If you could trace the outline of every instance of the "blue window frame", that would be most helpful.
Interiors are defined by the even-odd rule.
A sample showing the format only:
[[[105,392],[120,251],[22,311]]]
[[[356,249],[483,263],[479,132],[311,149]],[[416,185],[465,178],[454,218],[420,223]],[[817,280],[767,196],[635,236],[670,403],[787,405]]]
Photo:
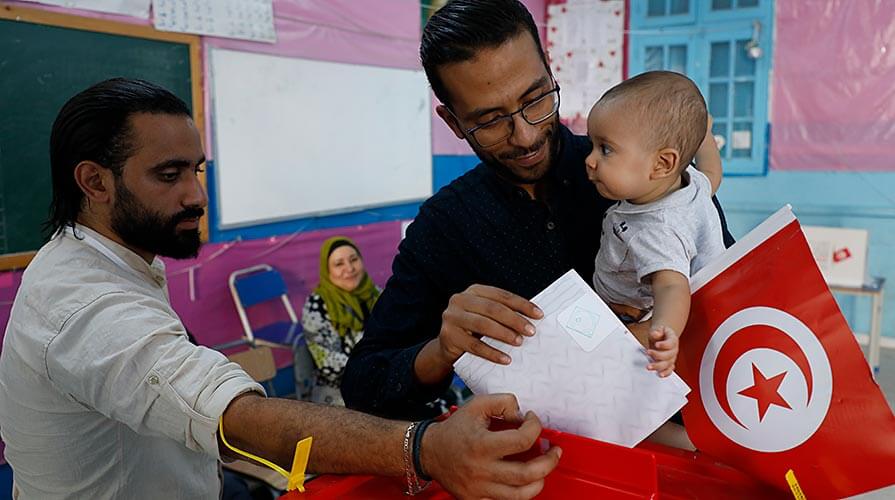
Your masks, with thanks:
[[[682,24],[695,22],[695,4],[702,0],[636,0],[631,2],[632,16],[637,15],[641,20],[642,25],[653,26],[666,26],[672,24]]]
[[[724,137],[725,144],[721,151],[726,175],[763,175],[767,173],[768,151],[768,93],[771,53],[773,10],[772,0],[692,0],[677,2],[670,0],[650,0],[632,3],[629,56],[631,76],[649,70],[665,69],[685,73],[701,88],[714,121],[713,133]],[[673,10],[672,2],[679,10]]]

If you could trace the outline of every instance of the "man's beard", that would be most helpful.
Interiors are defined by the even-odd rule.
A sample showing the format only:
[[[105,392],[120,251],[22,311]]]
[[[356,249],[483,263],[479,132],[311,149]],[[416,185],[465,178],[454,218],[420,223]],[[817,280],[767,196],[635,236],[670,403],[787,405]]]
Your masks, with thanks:
[[[470,141],[474,151],[481,161],[495,169],[499,175],[514,184],[536,184],[553,168],[559,153],[559,119],[557,115],[552,122],[551,126],[540,140],[531,148],[527,149],[517,148],[513,150],[501,153],[499,157],[478,148]],[[503,161],[515,159],[524,156],[540,149],[546,141],[550,141],[550,149],[547,153],[547,164],[543,171],[534,176],[527,176],[519,175],[507,166]]]
[[[121,180],[116,178],[116,191],[117,197],[113,210],[111,225],[113,231],[128,245],[153,254],[179,259],[192,258],[197,256],[201,243],[199,229],[177,230],[177,224],[184,220],[201,217],[204,213],[203,208],[187,208],[173,216],[167,218],[143,205]]]

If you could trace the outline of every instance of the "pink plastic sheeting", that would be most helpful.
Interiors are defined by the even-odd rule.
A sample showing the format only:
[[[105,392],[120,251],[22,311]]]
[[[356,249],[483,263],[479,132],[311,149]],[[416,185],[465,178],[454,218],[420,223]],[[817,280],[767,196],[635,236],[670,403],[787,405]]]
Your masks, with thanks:
[[[207,45],[228,49],[331,61],[413,69],[419,68],[418,49],[420,26],[419,2],[415,0],[380,0],[360,2],[353,0],[273,0],[277,44],[202,36]],[[7,5],[141,25],[153,25],[151,20],[121,15],[17,1],[7,1]]]
[[[0,350],[2,350],[2,342],[6,329],[13,301],[17,290],[21,282],[21,278],[23,271],[20,270],[16,271],[9,271],[0,273]],[[3,452],[4,448],[4,444],[0,440],[0,465],[6,463]]]
[[[0,350],[2,350],[2,343],[14,299],[22,278],[23,270],[16,270],[14,271],[8,271],[0,272]]]
[[[771,116],[771,165],[773,169],[895,171],[895,45],[895,2],[888,0],[827,0],[822,2],[807,0],[778,0],[773,68],[773,90]]]
[[[360,226],[331,229],[240,242],[209,244],[203,247],[198,259],[182,261],[166,260],[172,305],[187,327],[201,344],[214,345],[242,338],[243,330],[228,285],[229,275],[235,270],[262,264],[268,264],[279,270],[285,280],[293,307],[300,317],[305,298],[318,283],[319,250],[323,241],[331,236],[343,235],[353,239],[359,246],[372,279],[381,288],[391,274],[391,263],[401,237],[400,220]],[[248,312],[250,321],[255,326],[288,318],[282,305],[275,302],[252,307]],[[275,352],[278,368],[292,363],[291,354],[278,348]]]
[[[178,261],[166,259],[172,305],[187,327],[201,344],[212,346],[241,338],[243,331],[228,286],[229,274],[235,270],[265,263],[277,268],[284,277],[293,306],[300,317],[305,298],[318,282],[319,248],[324,240],[334,235],[343,235],[353,239],[361,249],[368,271],[376,284],[383,287],[391,273],[391,263],[401,237],[401,221],[393,221],[360,226],[316,231],[243,242],[208,244],[203,247],[197,259]],[[0,346],[5,333],[14,297],[21,282],[22,271],[0,272]],[[249,309],[249,318],[253,325],[263,325],[268,322],[287,319],[285,309],[277,303],[275,308],[262,304]],[[275,348],[274,353],[279,369],[292,364],[291,352]],[[2,442],[0,442],[0,464],[4,463]]]
[[[293,306],[299,316],[306,297],[318,283],[319,249],[324,240],[334,235],[343,235],[353,239],[359,246],[370,274],[375,283],[382,288],[391,274],[391,263],[401,237],[401,221],[392,221],[367,225],[307,232],[256,240],[204,245],[197,259],[177,261],[166,259],[172,305],[187,327],[201,344],[212,346],[241,338],[243,331],[228,286],[229,274],[235,270],[265,263],[277,268],[284,277]],[[0,343],[5,332],[13,300],[21,280],[22,271],[0,273],[7,285],[0,285]],[[253,325],[263,325],[271,321],[287,319],[285,310],[279,303],[270,308],[263,304],[249,309],[249,317]],[[278,368],[291,364],[291,354],[278,349],[276,353]]]
[[[419,69],[418,51],[420,31],[419,1],[415,0],[382,0],[359,2],[355,0],[274,0],[274,14],[277,42],[273,44],[212,37],[204,37],[207,46],[250,52],[258,52],[299,58],[411,69]]]

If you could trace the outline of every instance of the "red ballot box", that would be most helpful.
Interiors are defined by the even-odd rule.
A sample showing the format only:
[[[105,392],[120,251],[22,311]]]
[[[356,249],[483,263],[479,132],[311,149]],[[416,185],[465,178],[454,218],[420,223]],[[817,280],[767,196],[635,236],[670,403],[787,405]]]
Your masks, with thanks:
[[[564,450],[558,466],[546,479],[544,489],[538,498],[567,500],[571,498],[625,499],[644,498],[682,499],[791,498],[786,492],[771,489],[737,470],[724,465],[698,452],[689,452],[650,443],[644,443],[633,449],[552,430],[545,428],[541,437]],[[384,499],[405,498],[403,478],[325,475],[306,482],[306,493],[288,492],[280,500],[319,499]],[[415,498],[426,499],[448,499],[452,496],[434,483]],[[541,453],[536,448],[528,453]]]

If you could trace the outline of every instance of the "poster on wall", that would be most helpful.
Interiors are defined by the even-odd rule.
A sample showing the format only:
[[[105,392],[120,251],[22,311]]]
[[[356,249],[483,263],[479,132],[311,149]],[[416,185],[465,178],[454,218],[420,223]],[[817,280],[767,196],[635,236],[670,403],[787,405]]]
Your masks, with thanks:
[[[36,3],[72,8],[126,15],[145,19],[149,18],[150,0],[41,0],[24,0]]]
[[[154,26],[158,30],[233,38],[272,43],[276,42],[272,0],[153,0]]]
[[[562,121],[576,133],[585,133],[587,116],[590,108],[606,90],[623,80],[625,13],[625,0],[569,0],[562,3],[554,1],[547,7],[547,35],[546,46],[552,70],[561,89],[562,99],[560,113]]]

